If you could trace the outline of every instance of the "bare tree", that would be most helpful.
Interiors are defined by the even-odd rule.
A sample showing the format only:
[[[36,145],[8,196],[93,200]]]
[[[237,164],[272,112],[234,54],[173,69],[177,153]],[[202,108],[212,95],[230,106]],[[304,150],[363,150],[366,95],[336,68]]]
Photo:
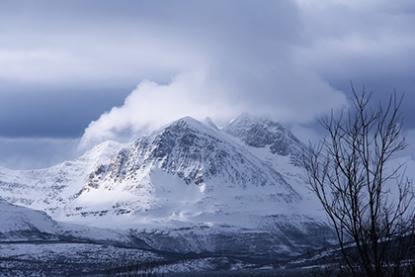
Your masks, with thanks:
[[[399,151],[403,150],[406,146],[401,130],[402,126],[402,117],[400,113],[402,98],[393,93],[386,105],[380,104],[374,108],[371,101],[371,95],[363,91],[360,95],[353,89],[354,95],[351,109],[336,114],[333,112],[327,117],[321,120],[321,125],[327,132],[327,136],[317,146],[311,146],[304,159],[310,187],[320,201],[332,225],[337,237],[343,262],[342,271],[347,270],[349,276],[404,276],[404,272],[410,269],[414,222],[412,182],[405,177],[405,164],[394,165],[391,161]]]

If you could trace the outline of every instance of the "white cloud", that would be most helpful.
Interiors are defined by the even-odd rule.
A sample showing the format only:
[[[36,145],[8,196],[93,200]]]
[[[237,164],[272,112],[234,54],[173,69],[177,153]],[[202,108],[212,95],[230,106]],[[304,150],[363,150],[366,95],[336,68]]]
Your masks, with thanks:
[[[191,116],[201,119],[208,117],[213,117],[218,120],[232,116],[239,110],[237,106],[232,106],[216,97],[221,94],[221,88],[207,82],[204,72],[194,73],[178,75],[170,83],[162,85],[151,81],[142,81],[137,87],[125,100],[124,104],[119,107],[114,107],[110,111],[103,114],[95,121],[91,122],[84,134],[81,141],[81,146],[85,147],[103,140],[129,138],[133,135],[142,132],[159,127],[175,119],[186,116]]]
[[[302,123],[311,121],[317,116],[333,107],[339,107],[345,103],[344,97],[317,78],[310,74],[296,72],[292,72],[276,75],[275,91],[270,92],[267,88],[258,86],[257,91],[254,84],[245,84],[253,89],[245,90],[240,86],[229,83],[227,79],[223,80],[215,79],[204,71],[196,71],[179,75],[167,84],[160,84],[150,81],[143,81],[137,87],[126,99],[122,106],[115,107],[101,115],[96,121],[91,122],[85,131],[81,141],[81,147],[85,148],[106,140],[130,139],[139,134],[153,130],[181,117],[190,116],[200,120],[209,117],[220,123],[229,120],[241,113],[246,112],[264,115],[279,121]],[[325,99],[325,103],[314,104],[316,98]],[[296,84],[293,80],[301,80],[301,85]],[[308,86],[307,90],[302,89],[304,84]]]
[[[414,69],[415,38],[413,34],[415,2],[408,0],[389,1],[385,0],[368,0],[364,1],[354,0],[317,1],[311,0],[298,0],[305,35],[308,39],[308,43],[297,48],[296,58],[310,70],[323,76],[326,80],[339,81],[363,80],[369,82],[373,79],[388,79],[392,86],[399,89],[399,84],[394,77],[407,74]]]

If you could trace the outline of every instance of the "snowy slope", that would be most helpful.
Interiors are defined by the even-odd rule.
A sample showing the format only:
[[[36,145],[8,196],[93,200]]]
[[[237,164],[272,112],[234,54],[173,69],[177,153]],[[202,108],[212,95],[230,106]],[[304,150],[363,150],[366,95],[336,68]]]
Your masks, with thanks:
[[[49,217],[45,212],[35,211],[24,207],[20,207],[10,204],[3,200],[0,200],[0,239],[3,240],[18,239],[26,237],[37,238],[42,237],[42,235],[46,236],[47,234],[52,235],[58,231],[58,224]]]
[[[60,241],[85,240],[90,241],[122,244],[135,245],[131,242],[127,233],[117,232],[112,230],[64,223],[58,222],[54,220],[44,212],[24,207],[14,205],[0,199],[0,242],[17,241],[37,241],[41,240],[46,241]],[[136,246],[143,246],[138,241]]]
[[[121,144],[109,141],[97,146],[83,155],[78,159],[74,161],[68,161],[46,169],[26,170],[12,170],[4,168],[0,168],[0,195],[9,202],[39,210],[43,210],[54,217],[57,212],[61,212],[60,208],[68,201],[72,195],[78,191],[82,187],[90,172],[99,164],[108,162],[111,158],[121,148]]]
[[[243,114],[230,122],[224,129],[225,132],[238,139],[240,143],[246,145],[248,151],[281,174],[284,178],[301,197],[301,202],[289,209],[298,214],[306,214],[316,218],[321,218],[322,214],[320,209],[320,205],[311,191],[307,186],[304,176],[305,172],[302,163],[302,156],[305,150],[303,143],[298,139],[287,129],[280,124],[272,121],[266,118]]]

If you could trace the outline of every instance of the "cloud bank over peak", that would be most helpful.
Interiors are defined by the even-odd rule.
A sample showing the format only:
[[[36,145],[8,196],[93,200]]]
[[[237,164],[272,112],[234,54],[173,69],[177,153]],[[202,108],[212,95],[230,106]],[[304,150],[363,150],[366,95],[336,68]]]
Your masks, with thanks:
[[[175,119],[189,115],[199,119],[214,116],[218,119],[226,118],[236,113],[238,109],[236,105],[232,107],[226,105],[224,101],[218,101],[218,95],[221,95],[220,88],[214,86],[205,81],[205,76],[201,73],[194,73],[190,74],[182,74],[175,77],[168,84],[159,84],[155,82],[146,80],[141,82],[131,93],[125,100],[122,106],[114,107],[109,111],[104,113],[95,121],[91,122],[85,131],[81,141],[82,148],[107,140],[118,140],[128,139],[140,133],[145,133],[161,126]]]
[[[146,80],[141,82],[124,101],[123,105],[114,107],[109,111],[104,113],[96,120],[91,122],[83,134],[80,145],[81,149],[88,148],[105,140],[128,140],[142,134],[150,132],[172,121],[182,117],[189,116],[202,120],[208,117],[221,124],[245,112],[266,116],[279,121],[299,123],[308,122],[334,106],[339,106],[345,103],[343,95],[335,91],[319,79],[312,76],[296,76],[292,73],[278,75],[278,85],[280,89],[268,95],[266,89],[260,87],[253,89],[251,94],[244,90],[238,91],[239,85],[235,86],[230,82],[224,80],[216,81],[207,74],[199,72],[193,72],[178,75],[165,85]],[[300,79],[314,89],[304,91],[301,87],[297,87],[293,81]],[[327,104],[311,105],[312,101],[315,97],[327,100]]]

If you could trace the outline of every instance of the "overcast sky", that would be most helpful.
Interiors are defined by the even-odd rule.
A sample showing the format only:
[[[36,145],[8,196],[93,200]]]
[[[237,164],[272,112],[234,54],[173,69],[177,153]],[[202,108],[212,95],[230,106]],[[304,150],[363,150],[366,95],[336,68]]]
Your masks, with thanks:
[[[312,125],[316,118],[333,108],[339,108],[347,104],[351,80],[358,89],[363,85],[382,101],[394,89],[406,95],[404,108],[408,133],[413,137],[415,125],[413,106],[415,102],[415,0],[359,0],[191,1],[126,1],[30,1],[0,0],[0,157],[0,165],[12,167],[42,167],[72,156],[79,143],[85,148],[107,139],[116,139],[126,134],[137,133],[179,117],[189,115],[200,119],[209,116],[219,122],[224,122],[242,112],[262,114],[294,126]]]

